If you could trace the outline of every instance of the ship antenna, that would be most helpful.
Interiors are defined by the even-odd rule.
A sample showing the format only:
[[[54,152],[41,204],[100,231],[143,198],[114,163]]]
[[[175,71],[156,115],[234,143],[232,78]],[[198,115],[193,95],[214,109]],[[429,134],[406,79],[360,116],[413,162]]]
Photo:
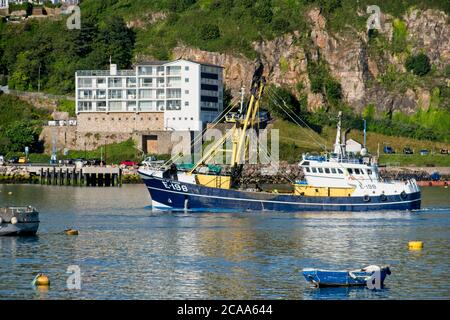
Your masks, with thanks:
[[[240,96],[240,105],[239,114],[242,114],[244,105],[244,100],[245,86],[243,85],[241,85]]]

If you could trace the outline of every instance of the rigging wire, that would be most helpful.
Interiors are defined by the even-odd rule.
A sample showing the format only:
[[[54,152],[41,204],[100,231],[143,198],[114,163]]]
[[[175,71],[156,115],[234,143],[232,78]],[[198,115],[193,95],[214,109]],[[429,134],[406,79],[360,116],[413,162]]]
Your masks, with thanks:
[[[275,92],[273,89],[270,89],[270,93],[269,90],[267,92],[268,94],[280,109],[284,112],[289,116],[291,120],[299,126],[301,127],[303,126],[297,122],[294,118],[289,112],[289,111],[294,115],[296,116],[298,120],[303,123],[306,127],[312,131],[313,131],[308,124],[292,111],[288,108],[286,103],[283,98],[278,96]],[[326,152],[328,152],[328,150],[325,144],[320,143],[314,136],[307,131],[308,136],[321,148]],[[277,96],[283,103],[286,108],[284,108],[277,100]],[[325,142],[326,140],[322,138]]]

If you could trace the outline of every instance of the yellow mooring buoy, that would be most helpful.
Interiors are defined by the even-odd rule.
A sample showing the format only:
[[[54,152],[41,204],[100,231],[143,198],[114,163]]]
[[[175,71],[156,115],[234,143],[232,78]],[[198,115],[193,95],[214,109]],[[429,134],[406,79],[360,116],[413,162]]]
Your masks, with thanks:
[[[34,278],[34,279],[32,283],[35,286],[49,286],[50,284],[50,282],[49,277],[44,274],[40,273]]]
[[[80,234],[78,232],[78,230],[72,229],[68,229],[64,231],[67,235],[76,235]]]
[[[421,241],[410,241],[408,244],[409,249],[412,250],[421,250],[423,247],[423,242]]]

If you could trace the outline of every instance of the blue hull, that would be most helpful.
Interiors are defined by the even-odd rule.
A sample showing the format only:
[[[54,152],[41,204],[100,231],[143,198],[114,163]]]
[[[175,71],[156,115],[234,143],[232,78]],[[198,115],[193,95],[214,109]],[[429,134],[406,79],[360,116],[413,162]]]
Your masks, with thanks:
[[[354,272],[344,271],[335,271],[327,270],[311,269],[303,270],[303,275],[307,281],[311,282],[316,286],[322,287],[331,286],[363,286],[367,285],[367,277],[371,276],[373,272],[358,271]],[[380,273],[380,283],[382,287],[386,276],[390,274],[389,268],[381,268]]]
[[[203,209],[207,210],[230,209],[256,211],[266,210],[275,211],[366,211],[393,210],[409,210],[420,209],[421,199],[420,192],[409,194],[403,199],[398,195],[388,196],[383,200],[379,197],[371,197],[369,201],[364,201],[364,197],[313,197],[277,194],[262,192],[251,192],[228,189],[213,188],[166,179],[158,178],[141,173],[153,201],[159,203],[162,207],[167,206],[173,209]]]

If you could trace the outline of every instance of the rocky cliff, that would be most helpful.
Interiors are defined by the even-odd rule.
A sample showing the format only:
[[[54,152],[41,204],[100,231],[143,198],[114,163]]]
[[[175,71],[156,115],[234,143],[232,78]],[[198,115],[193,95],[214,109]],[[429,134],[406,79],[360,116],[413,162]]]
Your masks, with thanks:
[[[414,113],[420,108],[428,108],[430,104],[430,91],[437,85],[445,85],[449,80],[443,71],[450,66],[450,34],[449,17],[443,12],[435,10],[411,10],[400,19],[407,29],[407,46],[404,53],[394,53],[387,49],[393,40],[395,18],[382,14],[381,19],[381,29],[377,32],[386,39],[386,48],[374,50],[367,32],[350,28],[343,32],[331,32],[327,27],[327,22],[319,9],[312,9],[307,13],[310,28],[305,42],[300,31],[296,31],[278,38],[253,43],[253,47],[265,64],[268,81],[276,85],[282,85],[291,88],[294,93],[298,95],[298,83],[308,98],[308,106],[310,110],[316,109],[325,104],[323,93],[315,93],[311,91],[310,78],[308,74],[308,64],[322,58],[328,66],[331,76],[340,83],[343,101],[360,113],[367,104],[373,104],[379,113],[399,110],[408,114]],[[173,51],[173,58],[187,58],[225,66],[225,83],[235,96],[242,84],[249,86],[254,66],[253,62],[245,57],[230,53],[209,52],[179,44]],[[380,79],[389,71],[399,78],[399,82],[403,81],[401,77],[409,77],[403,65],[408,54],[415,54],[425,52],[436,71],[434,83],[416,80],[399,88],[384,84]]]

